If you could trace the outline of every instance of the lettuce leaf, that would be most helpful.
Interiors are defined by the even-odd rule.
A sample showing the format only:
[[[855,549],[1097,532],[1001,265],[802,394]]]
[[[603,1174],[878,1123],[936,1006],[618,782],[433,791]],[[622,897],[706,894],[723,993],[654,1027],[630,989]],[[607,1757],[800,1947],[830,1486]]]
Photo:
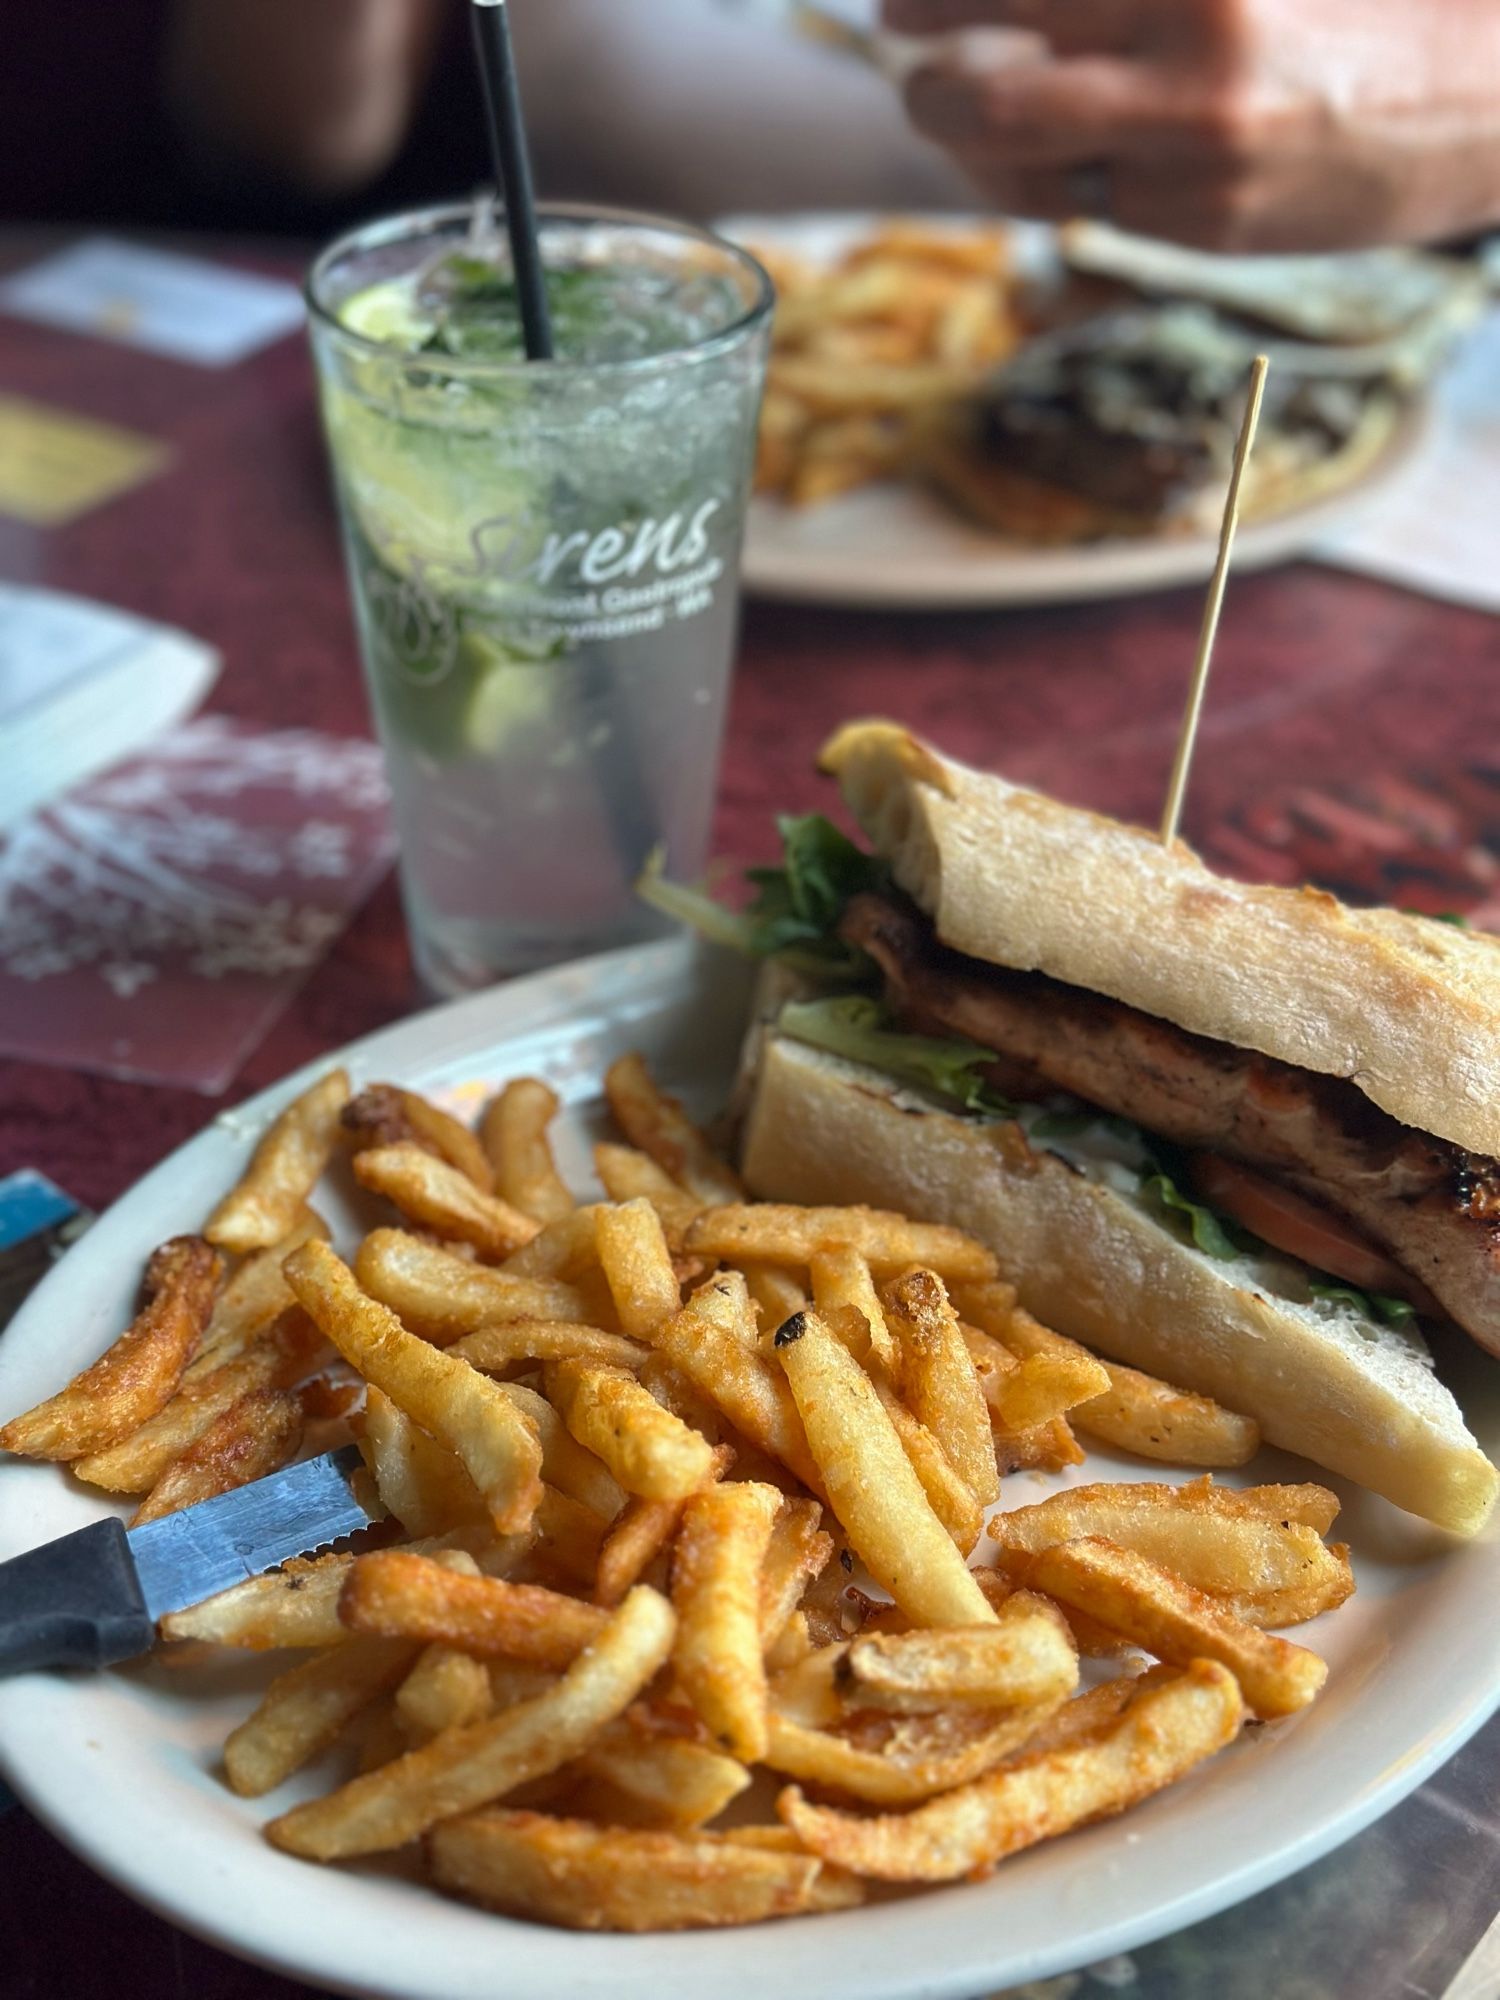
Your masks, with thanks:
[[[1014,1116],[1016,1107],[989,1084],[981,1071],[997,1059],[994,1052],[967,1040],[918,1036],[894,1029],[876,1001],[860,994],[785,1005],[777,1022],[779,1033],[853,1061],[865,1063],[896,1079],[945,1096],[967,1111],[997,1118]]]
[[[1243,1254],[1248,1246],[1260,1247],[1254,1238],[1247,1238],[1214,1210],[1185,1196],[1166,1172],[1159,1170],[1143,1178],[1141,1192],[1158,1203],[1170,1219],[1173,1214],[1182,1216],[1195,1247],[1205,1254],[1220,1260],[1233,1259]]]
[[[779,957],[795,967],[844,980],[872,977],[874,969],[865,954],[837,939],[836,928],[848,903],[860,892],[890,889],[888,865],[861,849],[823,815],[781,816],[776,824],[783,843],[782,865],[746,871],[755,893],[743,913],[732,912],[703,892],[664,879],[660,852],[653,854],[636,889],[643,899],[713,939],[753,957]]]
[[[1350,1305],[1367,1316],[1390,1326],[1406,1326],[1415,1316],[1415,1310],[1408,1301],[1395,1296],[1363,1291],[1336,1280],[1314,1278],[1309,1281],[1309,1290],[1314,1298]]]

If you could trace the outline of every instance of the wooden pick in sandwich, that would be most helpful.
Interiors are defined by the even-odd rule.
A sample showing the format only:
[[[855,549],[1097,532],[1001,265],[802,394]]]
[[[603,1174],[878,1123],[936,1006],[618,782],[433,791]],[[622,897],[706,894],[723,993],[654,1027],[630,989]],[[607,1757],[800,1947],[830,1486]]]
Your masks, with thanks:
[[[1175,840],[1194,749],[1226,586],[1233,544],[1239,516],[1242,480],[1255,437],[1269,364],[1267,355],[1256,356],[1251,373],[1248,400],[1233,464],[1220,532],[1217,556],[1203,613],[1192,680],[1182,722],[1160,830],[1162,844],[1170,845]]]

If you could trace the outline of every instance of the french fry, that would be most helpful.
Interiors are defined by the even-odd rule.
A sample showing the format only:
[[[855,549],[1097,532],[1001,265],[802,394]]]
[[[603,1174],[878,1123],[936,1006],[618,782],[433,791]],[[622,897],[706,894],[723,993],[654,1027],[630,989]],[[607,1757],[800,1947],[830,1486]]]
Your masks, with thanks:
[[[358,1557],[344,1580],[339,1616],[350,1631],[436,1643],[485,1658],[496,1657],[553,1669],[568,1667],[601,1633],[609,1620],[605,1611],[543,1587],[456,1572],[435,1559],[397,1548]]]
[[[540,1225],[498,1197],[481,1191],[462,1171],[413,1142],[366,1148],[354,1154],[353,1173],[361,1185],[388,1198],[407,1218],[445,1238],[472,1244],[481,1256],[496,1261],[508,1257],[537,1235]]]
[[[777,1812],[807,1849],[859,1875],[899,1881],[944,1881],[985,1874],[1005,1857],[1082,1824],[1119,1812],[1169,1785],[1234,1738],[1242,1720],[1243,1704],[1233,1675],[1215,1661],[1196,1661],[1168,1681],[1138,1683],[1134,1697],[1112,1722],[1068,1747],[1031,1756],[937,1798],[905,1816],[866,1818],[811,1805],[794,1786],[781,1794]]]
[[[625,1504],[626,1495],[603,1461],[575,1440],[550,1402],[537,1391],[522,1383],[497,1383],[498,1392],[513,1402],[536,1430],[542,1448],[542,1476],[546,1482],[587,1507],[606,1522],[612,1522]]]
[[[327,1223],[313,1209],[305,1207],[289,1232],[274,1245],[246,1256],[220,1289],[201,1341],[179,1384],[184,1391],[238,1358],[290,1312],[298,1310],[281,1268],[285,1257],[314,1236],[327,1240],[330,1233]]]
[[[681,1293],[659,1216],[649,1200],[639,1198],[625,1204],[602,1206],[594,1212],[599,1259],[624,1333],[647,1342],[658,1325],[681,1309]]]
[[[679,1622],[673,1660],[677,1680],[718,1743],[735,1758],[751,1764],[763,1757],[766,1745],[766,1681],[759,1617],[762,1566],[783,1496],[773,1487],[744,1482],[711,1486],[687,1499],[675,1546],[672,1573],[672,1602]]]
[[[1139,1554],[1209,1595],[1243,1621],[1261,1627],[1299,1623],[1343,1603],[1355,1588],[1346,1548],[1325,1546],[1317,1528],[1293,1517],[1299,1503],[1329,1525],[1339,1503],[1326,1489],[1273,1487],[1236,1492],[1203,1482],[1183,1488],[1153,1482],[1076,1486],[1035,1505],[996,1515],[990,1529],[1003,1568],[1019,1574],[1029,1556],[1055,1544],[1081,1538],[1103,1539]]]
[[[1019,1591],[1000,1608],[992,1625],[890,1634],[865,1632],[851,1641],[845,1660],[841,1684],[847,1705],[921,1711],[954,1703],[992,1709],[1031,1707],[1058,1701],[1075,1691],[1078,1678],[1078,1656],[1063,1616],[1044,1599]]]
[[[834,1539],[819,1527],[823,1510],[817,1501],[788,1498],[781,1501],[762,1563],[758,1617],[762,1648],[770,1655],[810,1584],[820,1576],[834,1554]]]
[[[174,1237],[151,1254],[146,1273],[147,1303],[104,1355],[53,1396],[0,1428],[0,1448],[23,1456],[56,1460],[75,1460],[114,1445],[148,1421],[167,1403],[208,1322],[222,1261],[200,1237]]]
[[[829,1319],[837,1311],[851,1308],[861,1314],[867,1323],[871,1349],[895,1380],[899,1357],[867,1259],[857,1250],[840,1244],[815,1252],[809,1260],[813,1303],[822,1318]]]
[[[800,1606],[790,1617],[766,1651],[765,1658],[768,1675],[773,1676],[789,1671],[803,1662],[813,1652],[813,1647],[807,1612]]]
[[[1212,1598],[1140,1556],[1099,1539],[1087,1538],[1056,1545],[1029,1559],[1027,1581],[1065,1605],[1072,1605],[1170,1664],[1218,1660],[1235,1676],[1248,1707],[1263,1719],[1289,1714],[1311,1703],[1327,1678],[1327,1663],[1316,1654],[1252,1627],[1227,1612]]]
[[[818,1486],[820,1480],[793,1397],[779,1370],[759,1351],[757,1330],[745,1282],[739,1272],[721,1272],[696,1289],[682,1310],[657,1326],[651,1338],[654,1349],[676,1368],[756,1446],[785,1465],[807,1484]]]
[[[204,1239],[222,1249],[241,1255],[277,1244],[296,1226],[302,1209],[327,1164],[337,1139],[340,1115],[349,1095],[349,1079],[344,1069],[334,1069],[300,1095],[278,1115],[257,1143],[245,1174],[215,1208],[203,1230]]]
[[[777,362],[775,379],[779,391],[795,396],[817,417],[844,417],[886,413],[909,413],[960,399],[982,383],[986,368],[971,362],[957,363],[934,361],[850,364],[824,361],[814,356],[787,357]]]
[[[916,1263],[935,1271],[945,1282],[982,1279],[995,1274],[994,1255],[973,1240],[948,1226],[912,1222],[898,1214],[861,1207],[816,1209],[767,1202],[707,1209],[695,1220],[686,1237],[687,1250],[734,1263],[748,1257],[807,1268],[816,1253],[841,1244],[859,1251],[875,1269],[896,1272]]]
[[[148,1492],[180,1456],[194,1446],[215,1421],[246,1395],[259,1390],[288,1388],[301,1379],[326,1349],[323,1338],[299,1308],[293,1308],[234,1359],[179,1389],[154,1416],[115,1445],[72,1462],[76,1477],[117,1494]]]
[[[448,1352],[484,1371],[499,1374],[527,1361],[578,1360],[613,1368],[636,1369],[651,1350],[643,1343],[588,1325],[565,1320],[522,1318],[479,1329],[450,1345]]]
[[[192,1607],[165,1615],[158,1624],[161,1637],[170,1641],[197,1640],[252,1650],[288,1647],[326,1647],[344,1642],[349,1633],[338,1617],[339,1594],[354,1559],[351,1553],[338,1552],[289,1562],[279,1570],[248,1579]]]
[[[1177,1465],[1218,1469],[1244,1465],[1260,1449],[1259,1427],[1250,1419],[1228,1411],[1209,1398],[1175,1388],[1152,1376],[1096,1356],[1015,1307],[1012,1287],[987,1286],[961,1292],[956,1301],[961,1314],[1022,1359],[1043,1354],[1095,1359],[1108,1376],[1108,1389],[1070,1411],[1070,1421],[1098,1441],[1140,1456]]]
[[[976,1369],[941,1281],[931,1270],[915,1269],[888,1283],[881,1298],[898,1355],[898,1385],[909,1410],[935,1437],[981,1507],[998,1499],[1000,1489],[988,1408]]]
[[[984,1526],[983,1508],[973,1490],[955,1468],[938,1440],[906,1407],[880,1364],[872,1358],[868,1370],[870,1381],[933,1510],[961,1554],[968,1557],[978,1545]]]
[[[646,1153],[638,1149],[605,1142],[594,1147],[595,1171],[611,1200],[619,1203],[641,1198],[648,1199],[659,1215],[669,1249],[680,1249],[685,1231],[706,1203],[684,1189]]]
[[[716,1816],[751,1784],[750,1773],[735,1760],[696,1742],[641,1732],[627,1716],[608,1726],[573,1768],[605,1789],[601,1793],[585,1791],[582,1798],[590,1807],[590,1817],[610,1817],[612,1822],[687,1830],[701,1826]]]
[[[844,1703],[839,1683],[849,1644],[841,1638],[810,1649],[798,1661],[772,1675],[768,1687],[768,1702],[778,1717],[810,1730],[829,1730],[844,1720]]]
[[[560,1105],[556,1093],[538,1079],[522,1078],[510,1082],[487,1107],[481,1122],[481,1138],[493,1171],[495,1191],[512,1206],[545,1225],[570,1215],[576,1203],[556,1170],[547,1130]]]
[[[486,1503],[461,1461],[449,1448],[428,1435],[377,1386],[367,1387],[359,1446],[383,1507],[410,1535],[424,1537],[441,1534],[461,1524],[489,1519]]]
[[[810,1303],[807,1291],[790,1272],[774,1264],[746,1258],[738,1267],[757,1312],[761,1331],[771,1333],[795,1313]]]
[[[526,1244],[505,1260],[503,1270],[509,1276],[541,1279],[581,1280],[598,1268],[598,1248],[596,1234],[597,1205],[584,1205],[543,1228]]]
[[[868,1804],[887,1807],[915,1804],[969,1783],[1024,1747],[1055,1704],[997,1714],[977,1708],[945,1710],[930,1714],[865,1716],[861,1741],[843,1733],[808,1727],[772,1708],[769,1720],[769,1745],[764,1761],[773,1769],[807,1784],[837,1791]]]
[[[225,1771],[232,1790],[241,1797],[258,1797],[270,1791],[333,1743],[359,1712],[403,1678],[417,1656],[418,1647],[410,1641],[370,1637],[316,1653],[273,1681],[253,1714],[232,1732],[224,1748]]]
[[[708,1479],[714,1463],[713,1447],[701,1436],[661,1406],[631,1374],[578,1362],[550,1363],[545,1374],[549,1396],[574,1439],[601,1459],[624,1490],[650,1500],[684,1500]]]
[[[491,1710],[491,1684],[485,1664],[470,1655],[436,1643],[425,1647],[395,1691],[395,1708],[409,1747],[418,1747],[449,1728],[461,1728],[484,1719]]]
[[[437,1885],[500,1912],[577,1929],[640,1932],[736,1925],[816,1910],[853,1907],[860,1899],[859,1887],[805,1853],[762,1849],[726,1834],[623,1830],[531,1812],[495,1811],[452,1820],[434,1829],[427,1843],[428,1866]]]
[[[466,1728],[446,1730],[429,1743],[375,1772],[356,1778],[327,1797],[298,1806],[269,1825],[267,1835],[281,1849],[316,1859],[329,1860],[397,1848],[441,1822],[475,1809],[567,1764],[634,1700],[670,1655],[676,1623],[667,1601],[646,1586],[638,1586],[552,1690]]]
[[[166,1468],[137,1509],[130,1525],[138,1526],[264,1477],[292,1460],[301,1444],[305,1424],[300,1398],[289,1390],[264,1387],[249,1391],[220,1413],[191,1445]]]
[[[1055,1417],[1047,1423],[1022,1432],[1012,1432],[996,1426],[994,1432],[997,1462],[1003,1474],[1030,1468],[1053,1472],[1084,1462],[1085,1454],[1077,1440],[1066,1417]]]
[[[286,1263],[286,1275],[301,1303],[346,1359],[425,1430],[455,1453],[484,1497],[496,1530],[503,1534],[525,1531],[540,1497],[542,1451],[535,1429],[497,1385],[468,1365],[439,1352],[405,1330],[392,1312],[360,1291],[347,1267],[321,1241],[304,1244]]]
[[[991,1623],[994,1615],[928,1501],[869,1379],[813,1312],[789,1320],[776,1336],[776,1354],[786,1372],[828,1499],[870,1573],[917,1624]]]
[[[362,1290],[394,1311],[409,1330],[441,1348],[487,1327],[518,1319],[586,1320],[589,1312],[582,1292],[556,1279],[530,1277],[475,1264],[406,1232],[378,1228],[364,1238],[353,1265]]]
[[[606,1072],[605,1087],[610,1109],[629,1143],[652,1158],[676,1183],[707,1204],[741,1200],[744,1191],[737,1175],[717,1156],[702,1133],[687,1118],[680,1103],[658,1088],[642,1055],[632,1053],[617,1060]]]
[[[595,1579],[602,1547],[609,1524],[587,1506],[545,1483],[534,1521],[535,1535],[534,1566],[560,1575],[573,1588],[590,1589]]]
[[[612,1608],[676,1536],[687,1500],[661,1501],[632,1496],[610,1529],[599,1554],[593,1593],[595,1603]],[[730,1447],[715,1447],[709,1480],[723,1478],[735,1457]]]
[[[386,1083],[367,1086],[344,1107],[340,1120],[343,1129],[351,1135],[357,1150],[410,1142],[419,1145],[455,1167],[483,1193],[494,1192],[494,1176],[483,1145],[467,1126],[417,1093]]]
[[[1109,1377],[1103,1366],[1080,1347],[1075,1353],[1044,1348],[1019,1360],[1004,1344],[978,1329],[963,1325],[962,1332],[995,1428],[1011,1434],[1027,1432],[1049,1424],[1109,1390]]]
[[[350,1629],[338,1617],[341,1589],[356,1556],[343,1551],[290,1560],[278,1570],[248,1579],[196,1605],[163,1617],[158,1629],[166,1640],[191,1640],[256,1651],[282,1648],[335,1646],[350,1638]],[[430,1556],[446,1564],[458,1555],[481,1556],[486,1574],[500,1574],[516,1553],[505,1543],[496,1541],[486,1525],[482,1530],[467,1528],[405,1544],[402,1553]]]

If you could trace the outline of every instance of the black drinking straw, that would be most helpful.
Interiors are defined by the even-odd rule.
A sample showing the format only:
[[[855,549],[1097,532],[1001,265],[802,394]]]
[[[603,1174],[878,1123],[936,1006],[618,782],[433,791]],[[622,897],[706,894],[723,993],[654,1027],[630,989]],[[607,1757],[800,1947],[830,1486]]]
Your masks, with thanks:
[[[554,347],[541,253],[533,183],[506,0],[473,0],[473,25],[493,161],[504,204],[527,358],[532,361],[553,359]],[[631,717],[607,665],[587,646],[578,658],[578,720],[613,832],[623,876],[633,885],[659,841]],[[606,715],[620,754],[611,756],[607,745],[595,742],[588,714],[594,708]]]
[[[504,205],[527,359],[551,360],[554,350],[540,246],[533,184],[506,0],[473,0],[473,23],[493,162]]]

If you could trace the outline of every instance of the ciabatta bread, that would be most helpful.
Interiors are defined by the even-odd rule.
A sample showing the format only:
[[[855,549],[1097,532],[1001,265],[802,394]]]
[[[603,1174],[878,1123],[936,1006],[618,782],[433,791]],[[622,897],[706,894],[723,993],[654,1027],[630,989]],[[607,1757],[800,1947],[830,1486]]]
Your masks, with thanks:
[[[941,941],[979,960],[1044,974],[1112,997],[1199,1034],[1348,1081],[1401,1122],[1484,1156],[1500,1156],[1500,941],[1439,922],[1390,910],[1355,910],[1319,890],[1247,885],[1215,875],[1181,842],[1165,848],[1154,833],[1070,807],[947,759],[891,723],[865,722],[840,729],[821,755],[871,842],[891,862],[898,882],[930,916]]]
[[[1477,1532],[1493,1508],[1500,1476],[1467,1428],[1454,1398],[1434,1374],[1426,1345],[1415,1331],[1379,1325],[1348,1308],[1276,1297],[1255,1266],[1215,1262],[1176,1237],[1138,1202],[1027,1143],[1014,1123],[985,1124],[948,1114],[877,1073],[769,1032],[760,1037],[742,1144],[742,1171],[754,1195],[803,1203],[868,1203],[959,1226],[993,1248],[1025,1307],[1046,1323],[1108,1355],[1256,1418],[1266,1439],[1375,1490],[1404,1508],[1463,1535]]]

